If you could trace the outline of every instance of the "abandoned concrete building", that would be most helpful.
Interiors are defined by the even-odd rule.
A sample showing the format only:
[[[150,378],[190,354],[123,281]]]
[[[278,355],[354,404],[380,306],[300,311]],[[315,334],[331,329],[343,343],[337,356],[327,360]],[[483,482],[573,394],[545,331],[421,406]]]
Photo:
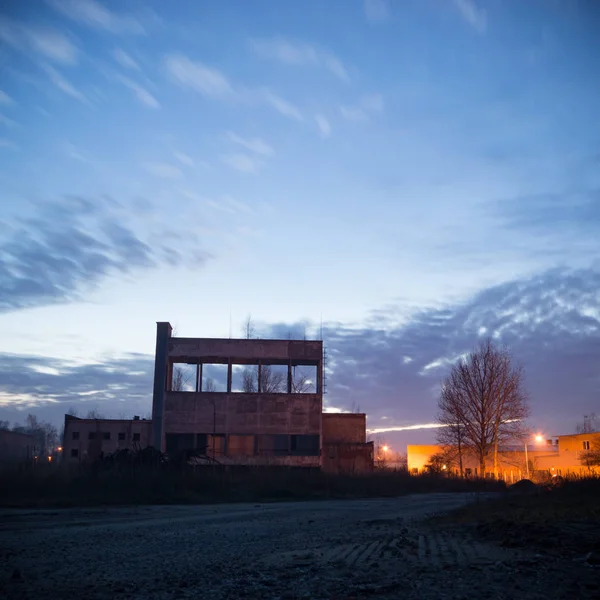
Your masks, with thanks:
[[[96,458],[102,454],[107,455],[118,450],[125,449],[133,450],[151,445],[152,422],[134,416],[133,420],[115,419],[85,419],[65,414],[63,449],[63,460],[70,461],[79,461],[88,458]]]
[[[173,337],[169,322],[158,322],[157,327],[152,412],[152,421],[114,421],[65,418],[64,458],[68,460],[76,460],[122,448],[153,446],[163,452],[174,453],[184,450],[196,450],[225,465],[288,466],[322,468],[330,472],[364,472],[373,469],[373,444],[366,441],[366,416],[362,414],[323,414],[323,342],[311,340],[229,339]]]

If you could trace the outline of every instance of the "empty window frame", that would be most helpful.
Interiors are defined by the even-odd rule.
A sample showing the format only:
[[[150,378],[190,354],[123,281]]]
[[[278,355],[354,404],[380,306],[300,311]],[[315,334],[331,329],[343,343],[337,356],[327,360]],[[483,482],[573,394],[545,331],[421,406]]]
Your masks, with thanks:
[[[88,435],[88,440],[96,440],[97,438],[96,432],[89,432]]]
[[[250,365],[232,364],[232,374],[231,391],[237,393],[256,393],[258,390],[258,365]]]
[[[590,442],[588,441],[583,441],[583,450],[590,450]]]
[[[260,393],[265,394],[282,394],[287,393],[288,387],[288,365],[262,365],[260,369]]]
[[[298,366],[292,366],[291,381],[291,393],[297,393],[314,394],[316,393],[317,371],[317,366],[310,366],[300,365]]]
[[[133,433],[133,441],[135,442],[139,442],[140,440],[140,433]]]
[[[79,440],[79,432],[72,432],[72,440]]]
[[[195,435],[191,433],[189,434],[166,434],[165,438],[166,450],[168,454],[174,454],[186,450],[191,450],[195,449]]]
[[[201,391],[206,392],[227,392],[228,366],[227,364],[211,364],[202,364],[202,372]]]
[[[79,450],[75,448],[73,448],[72,450],[71,448],[70,456],[73,458],[77,458],[79,455]]]
[[[189,392],[195,392],[196,390],[197,373],[198,365],[196,364],[178,363],[174,363],[172,368],[171,391]]]
[[[111,433],[109,432],[103,432],[102,435],[102,439],[105,440],[110,440],[111,438]]]
[[[124,441],[126,438],[126,434],[122,432],[118,433],[118,440],[120,441]]]
[[[320,453],[320,435],[292,435],[290,442],[290,451],[292,455],[313,456],[318,456]]]

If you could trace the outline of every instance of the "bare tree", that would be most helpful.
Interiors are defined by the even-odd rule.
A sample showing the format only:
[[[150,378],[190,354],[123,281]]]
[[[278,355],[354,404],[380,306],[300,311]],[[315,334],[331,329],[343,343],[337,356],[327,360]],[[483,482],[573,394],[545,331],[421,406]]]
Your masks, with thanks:
[[[214,392],[216,391],[216,387],[213,379],[211,378],[207,378],[204,385],[202,389],[202,391],[209,392]]]
[[[78,412],[76,408],[74,407],[70,407],[67,412],[68,415],[76,417],[78,416]]]
[[[246,319],[242,327],[242,331],[244,338],[249,339],[256,339],[256,330],[250,314],[249,314]]]
[[[179,367],[175,367],[173,371],[172,383],[171,388],[172,391],[184,391],[184,377],[183,372]]]
[[[461,451],[466,450],[472,452],[478,459],[481,477],[485,477],[490,451],[496,456],[499,444],[524,439],[526,433],[524,421],[529,414],[528,397],[524,389],[524,375],[522,367],[515,365],[508,350],[497,348],[490,339],[482,343],[465,358],[461,358],[453,367],[450,373],[443,383],[438,404],[439,412],[438,419],[444,430],[445,442],[457,447],[461,444]]]
[[[298,367],[294,367],[293,370],[292,379],[291,383],[292,393],[310,393],[314,388],[314,384],[304,371]]]
[[[576,428],[576,432],[579,434],[592,433],[600,431],[600,424],[598,421],[598,417],[594,412],[588,415],[584,415],[583,422],[577,424]]]
[[[464,476],[464,460],[466,453],[467,440],[465,438],[465,429],[460,422],[455,421],[454,417],[448,410],[440,413],[438,420],[444,426],[438,429],[437,436],[437,441],[447,450],[451,448],[455,449],[455,457],[461,479]]]
[[[594,471],[596,467],[600,467],[600,439],[593,439],[590,448],[582,453],[580,460],[582,466],[587,467],[590,471]],[[583,432],[586,433],[595,433],[593,432]]]
[[[89,410],[86,416],[87,419],[105,419],[104,415],[99,412],[98,409],[93,409]]]

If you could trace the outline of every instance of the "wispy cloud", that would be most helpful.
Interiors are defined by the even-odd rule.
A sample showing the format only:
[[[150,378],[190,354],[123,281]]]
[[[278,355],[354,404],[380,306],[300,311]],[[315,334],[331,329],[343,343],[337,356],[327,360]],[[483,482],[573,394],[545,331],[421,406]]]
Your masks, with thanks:
[[[66,94],[84,103],[89,103],[86,97],[77,89],[55,69],[49,65],[45,64],[42,67],[54,85],[60,90]]]
[[[181,162],[183,164],[187,166],[192,167],[194,166],[194,162],[192,158],[188,155],[182,152],[175,152],[174,154],[175,158]]]
[[[190,88],[203,95],[213,98],[221,98],[234,96],[234,91],[232,85],[228,80],[220,71],[211,68],[198,61],[193,61],[182,55],[177,54],[167,56],[165,60],[166,69],[171,78],[181,86]]]
[[[260,138],[251,138],[247,139],[239,136],[232,132],[228,132],[227,136],[229,140],[239,145],[252,152],[266,156],[273,155],[273,148]]]
[[[340,59],[328,52],[306,43],[295,43],[280,37],[267,40],[252,40],[252,46],[257,55],[263,58],[274,60],[285,64],[299,66],[312,66],[324,68],[328,70],[338,78],[344,81],[349,81],[349,76],[347,71]]]
[[[153,175],[160,178],[173,180],[181,178],[183,174],[179,168],[175,166],[168,163],[158,162],[153,163],[147,163],[144,165],[146,170]]]
[[[0,148],[9,149],[16,149],[16,144],[6,138],[0,138]]]
[[[125,68],[139,71],[140,68],[136,61],[127,53],[120,48],[116,48],[113,52],[113,57],[121,66]]]
[[[464,20],[476,30],[481,33],[485,32],[487,28],[487,15],[486,11],[478,6],[475,0],[454,0],[454,3]]]
[[[218,201],[206,198],[202,199],[204,203],[207,206],[216,210],[232,214],[250,214],[253,212],[250,206],[228,195],[225,195]]]
[[[262,164],[262,162],[247,154],[239,153],[227,155],[222,157],[223,162],[234,169],[244,173],[256,173]]]
[[[12,104],[13,102],[12,98],[6,94],[6,93],[1,90],[0,91],[0,104]]]
[[[367,20],[371,23],[381,23],[387,21],[390,17],[390,9],[388,0],[364,0],[364,9]]]
[[[194,90],[201,95],[214,100],[229,100],[251,104],[265,104],[273,108],[284,116],[299,121],[303,120],[300,110],[294,105],[267,89],[253,89],[234,85],[225,74],[198,61],[193,61],[182,54],[170,54],[165,59],[165,68],[170,79],[182,87]]]
[[[47,29],[34,29],[26,31],[33,49],[43,54],[48,58],[55,61],[67,64],[75,64],[78,60],[78,51],[74,44],[71,43],[67,37],[58,31]]]
[[[48,0],[49,4],[66,16],[74,21],[82,23],[91,27],[108,31],[117,34],[145,34],[145,28],[139,20],[129,15],[115,13],[95,0]]]
[[[9,118],[4,115],[0,114],[0,124],[1,124],[7,127],[14,127],[18,124],[13,120]]]
[[[31,28],[9,18],[0,16],[0,40],[12,48],[25,54],[33,56],[40,53],[47,59],[64,64],[77,64],[79,51],[73,42],[61,32],[55,29],[47,27],[43,28]]]
[[[119,75],[118,78],[124,85],[134,92],[134,94],[140,103],[150,108],[157,109],[161,107],[161,105],[155,97],[143,87],[129,78]]]
[[[303,117],[299,109],[291,103],[277,95],[267,90],[264,93],[264,98],[267,104],[272,107],[282,115],[295,120],[302,121]]]
[[[0,243],[0,312],[69,301],[79,297],[80,292],[93,286],[113,273],[128,273],[134,270],[154,268],[163,263],[195,266],[203,264],[207,257],[198,247],[198,241],[183,232],[169,248],[150,240],[151,232],[143,237],[138,233],[135,220],[136,215],[114,200],[69,196],[56,202],[46,200],[37,202],[27,214],[36,215],[22,218],[4,231]],[[157,232],[156,240],[164,240],[164,232]]]
[[[329,121],[322,115],[318,114],[315,118],[321,137],[326,138],[330,137],[331,133],[331,126]]]
[[[361,98],[357,105],[348,105],[340,107],[340,112],[345,119],[352,121],[366,121],[370,119],[371,114],[375,113],[382,112],[384,107],[383,99],[380,94],[372,94],[370,95],[366,95]]]

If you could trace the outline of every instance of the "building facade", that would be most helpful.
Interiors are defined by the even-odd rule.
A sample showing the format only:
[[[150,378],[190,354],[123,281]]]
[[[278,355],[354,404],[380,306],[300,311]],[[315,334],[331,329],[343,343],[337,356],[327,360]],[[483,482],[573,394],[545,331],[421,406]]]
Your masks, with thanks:
[[[108,419],[84,419],[65,414],[63,449],[61,459],[67,462],[76,462],[96,459],[103,455],[107,455],[122,449],[137,450],[151,445],[152,437],[152,421],[136,417],[132,420]]]
[[[196,449],[223,463],[256,465],[260,464],[316,467],[320,466],[323,364],[323,343],[319,341],[187,338],[173,337],[171,325],[165,321],[157,324],[153,402],[152,444],[164,452]],[[187,373],[183,382],[180,374]]]
[[[511,483],[525,477],[533,477],[546,478],[552,476],[581,476],[600,473],[600,465],[595,464],[595,456],[600,456],[600,432],[571,435],[563,435],[537,443],[499,448],[496,469],[494,469],[494,458],[491,454],[487,460],[487,472],[490,477],[496,475],[501,479]],[[448,464],[442,464],[440,468],[446,472],[458,473],[457,457],[440,445],[407,445],[408,470],[412,474],[420,474],[429,470],[428,466],[434,456],[449,456]],[[463,459],[463,470],[465,475],[477,477],[479,466],[477,459],[473,455],[464,454]]]
[[[1,429],[0,432],[0,462],[11,462],[33,460],[36,452],[36,441],[34,436],[28,434]]]
[[[323,471],[331,473],[344,474],[355,474],[372,472],[374,464],[374,443],[366,441],[366,415],[362,413],[323,413],[322,418],[322,445],[321,462]]]

